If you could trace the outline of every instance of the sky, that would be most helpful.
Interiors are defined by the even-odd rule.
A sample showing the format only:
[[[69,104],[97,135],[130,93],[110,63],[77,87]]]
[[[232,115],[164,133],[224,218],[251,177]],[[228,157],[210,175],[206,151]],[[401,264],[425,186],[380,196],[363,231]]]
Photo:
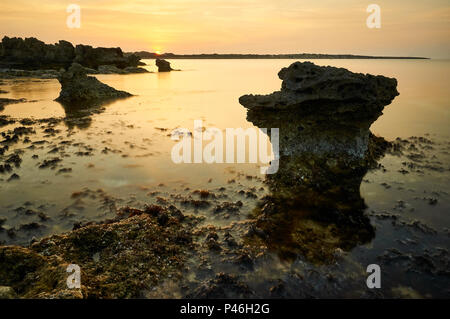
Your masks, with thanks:
[[[244,0],[66,0],[0,0],[0,36],[35,37],[47,43],[54,43],[62,39],[78,44],[112,47],[120,46],[124,51],[151,51],[170,52],[182,54],[196,53],[312,53],[417,56],[436,58],[450,58],[450,0]],[[66,10],[69,4],[78,4],[81,9],[81,28],[68,28],[66,21],[69,14]],[[374,3],[380,6],[381,28],[367,28],[366,20],[370,13],[366,12],[367,6]]]

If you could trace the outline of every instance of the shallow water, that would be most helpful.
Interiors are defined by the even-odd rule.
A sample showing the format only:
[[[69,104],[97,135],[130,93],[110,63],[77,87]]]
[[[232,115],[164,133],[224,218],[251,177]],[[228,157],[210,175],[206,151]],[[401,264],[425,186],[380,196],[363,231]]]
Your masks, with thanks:
[[[193,191],[199,189],[207,189],[222,196],[213,201],[215,205],[224,201],[232,202],[243,201],[243,208],[237,214],[214,214],[211,209],[198,209],[188,206],[185,210],[205,217],[204,225],[226,226],[234,221],[245,220],[268,190],[259,171],[260,164],[173,164],[169,153],[175,142],[170,139],[170,132],[176,128],[187,128],[192,131],[194,120],[203,120],[203,127],[232,128],[254,127],[246,118],[246,109],[237,102],[242,94],[255,93],[265,94],[279,89],[281,82],[276,75],[281,68],[291,64],[294,60],[172,60],[172,66],[181,72],[122,75],[96,75],[103,82],[136,95],[130,98],[113,102],[94,114],[82,117],[65,112],[64,108],[53,100],[58,96],[60,87],[57,80],[5,80],[1,88],[9,92],[0,97],[25,98],[29,102],[9,105],[0,114],[18,118],[44,119],[54,117],[76,117],[79,121],[61,122],[51,127],[60,131],[53,134],[44,133],[48,124],[33,125],[37,134],[30,135],[31,142],[45,140],[45,144],[35,144],[34,149],[29,149],[30,143],[19,142],[11,146],[8,154],[16,150],[23,150],[21,166],[13,171],[19,175],[21,179],[7,182],[9,174],[0,175],[0,215],[6,217],[5,228],[18,228],[23,224],[38,220],[34,214],[25,211],[44,211],[50,218],[38,229],[17,231],[15,237],[7,236],[5,232],[0,232],[0,239],[7,243],[27,244],[33,236],[38,237],[70,230],[75,222],[105,219],[114,216],[118,208],[128,205],[138,207],[151,203],[177,202],[187,198],[197,198]],[[372,263],[387,248],[402,247],[400,241],[412,238],[420,244],[406,247],[414,252],[437,247],[449,248],[450,209],[449,164],[449,82],[450,60],[314,60],[316,64],[344,67],[354,72],[378,74],[397,78],[400,94],[371,127],[373,134],[392,140],[398,137],[424,136],[436,143],[433,148],[425,150],[429,160],[442,169],[425,169],[420,172],[400,173],[405,158],[387,154],[380,162],[388,171],[377,170],[369,171],[364,178],[360,190],[372,222],[376,229],[376,237],[370,242],[355,246],[349,253],[349,258],[362,265]],[[425,276],[417,282],[411,277],[400,280],[392,285],[412,287],[423,295],[445,295],[442,284],[430,284],[429,279]],[[398,229],[391,225],[391,220],[373,216],[382,211],[399,214],[402,221],[409,223],[418,220],[436,232],[433,236],[406,226]],[[54,157],[63,159],[56,168],[37,168],[42,161]],[[391,281],[402,271],[393,266],[388,275]],[[279,272],[268,267],[262,277],[270,277]],[[152,60],[145,60],[148,70],[156,71]],[[0,129],[6,131],[21,125],[13,124]],[[430,198],[436,199],[437,203],[430,204]],[[63,167],[72,171],[59,171]]]

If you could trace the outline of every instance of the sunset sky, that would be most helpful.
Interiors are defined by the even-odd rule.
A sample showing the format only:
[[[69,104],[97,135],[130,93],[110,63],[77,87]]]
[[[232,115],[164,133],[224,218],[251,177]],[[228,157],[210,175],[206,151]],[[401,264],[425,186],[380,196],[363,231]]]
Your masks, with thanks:
[[[51,44],[63,38],[75,44],[89,44],[95,46],[119,46],[126,51],[142,50],[181,53],[341,53],[377,55],[425,56],[435,58],[450,58],[450,0],[372,0],[368,1],[346,0],[138,0],[120,1],[116,0],[0,0],[0,35],[27,37],[33,36]],[[366,25],[367,14],[366,9],[371,2],[381,6],[381,29],[369,29]],[[66,8],[71,3],[81,5],[81,29],[69,29],[66,24],[67,15]]]

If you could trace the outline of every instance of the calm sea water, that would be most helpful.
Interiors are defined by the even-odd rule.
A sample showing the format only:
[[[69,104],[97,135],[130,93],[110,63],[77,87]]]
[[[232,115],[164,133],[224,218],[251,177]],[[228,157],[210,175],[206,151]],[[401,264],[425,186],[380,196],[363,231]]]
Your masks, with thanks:
[[[54,127],[61,131],[53,136],[45,136],[44,127],[36,126],[36,134],[29,137],[32,141],[47,140],[45,144],[32,150],[28,149],[29,145],[21,142],[13,146],[11,150],[20,151],[23,162],[17,172],[21,180],[6,182],[8,176],[0,174],[0,215],[6,216],[6,227],[15,227],[34,218],[19,213],[21,208],[41,209],[52,218],[38,231],[11,239],[3,234],[1,239],[7,243],[26,243],[32,235],[38,237],[69,230],[76,221],[100,220],[114,215],[116,208],[127,205],[141,207],[145,204],[172,199],[174,195],[187,196],[195,189],[208,189],[214,191],[225,186],[230,201],[243,200],[245,205],[238,216],[220,218],[207,211],[194,211],[205,216],[205,223],[227,225],[230,221],[245,219],[255,206],[258,199],[242,198],[238,191],[256,188],[258,198],[267,193],[257,164],[173,164],[169,153],[175,142],[170,139],[172,129],[183,127],[193,130],[193,120],[202,120],[205,127],[230,128],[254,126],[246,120],[246,109],[237,102],[242,94],[267,94],[279,89],[281,84],[276,74],[282,67],[290,65],[295,60],[172,60],[172,67],[183,70],[179,72],[123,75],[97,75],[98,79],[118,89],[128,91],[136,96],[106,105],[103,111],[92,115],[76,126],[60,123]],[[397,78],[400,94],[371,127],[372,132],[389,140],[414,136],[426,136],[448,146],[449,136],[450,60],[313,60],[316,64],[344,67],[354,72],[378,74]],[[449,178],[448,150],[437,150],[437,154],[446,171],[419,175],[398,173],[401,159],[388,155],[381,161],[392,173],[386,174],[379,171],[369,172],[364,178],[370,182],[361,184],[361,193],[370,211],[391,210],[400,199],[410,208],[405,214],[407,220],[419,219],[443,234],[450,227]],[[66,113],[61,105],[53,100],[59,95],[60,86],[57,80],[25,80],[6,80],[2,89],[10,92],[1,97],[24,98],[29,102],[9,105],[1,114],[17,118],[34,118],[65,117]],[[376,237],[369,245],[373,251],[380,252],[399,238],[391,228],[380,223]],[[37,168],[43,159],[59,156],[63,160],[57,170]],[[439,195],[438,205],[431,206],[419,198],[434,192]],[[427,242],[449,247],[448,236],[443,235]],[[145,60],[147,70],[156,71],[153,60]],[[77,192],[90,193],[81,200],[72,195]],[[353,253],[364,255],[362,247],[356,247]],[[72,168],[71,172],[58,172],[59,168]],[[90,153],[84,156],[76,155],[77,150]],[[400,187],[381,187],[383,182]],[[55,153],[48,153],[56,147],[62,147]],[[14,128],[14,125],[3,127],[3,131]],[[63,146],[65,141],[70,141],[70,146]]]

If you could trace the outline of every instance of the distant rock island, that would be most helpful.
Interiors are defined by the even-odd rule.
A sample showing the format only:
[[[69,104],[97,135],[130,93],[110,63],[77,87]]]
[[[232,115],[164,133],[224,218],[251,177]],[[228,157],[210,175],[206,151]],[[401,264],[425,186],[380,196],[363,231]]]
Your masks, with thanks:
[[[180,54],[168,53],[160,54],[144,51],[139,51],[135,52],[129,52],[125,53],[126,56],[135,55],[142,59],[430,59],[425,57],[407,57],[385,56],[370,56],[346,54],[314,54],[310,53],[288,54],[216,54],[218,53],[210,54]]]

